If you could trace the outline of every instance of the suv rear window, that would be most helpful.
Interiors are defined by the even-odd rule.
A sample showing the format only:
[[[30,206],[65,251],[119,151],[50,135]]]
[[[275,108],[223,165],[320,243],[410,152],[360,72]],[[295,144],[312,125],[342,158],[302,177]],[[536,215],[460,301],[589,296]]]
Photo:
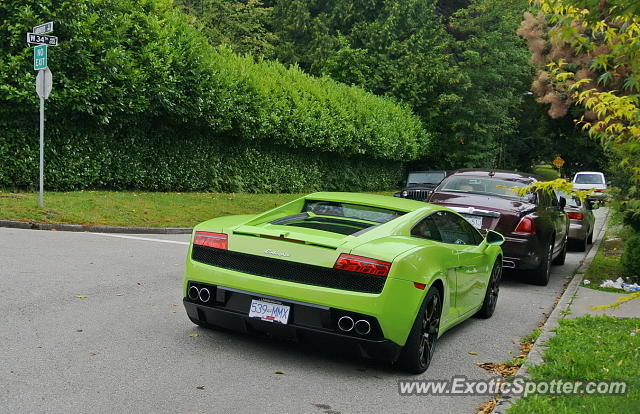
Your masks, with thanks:
[[[444,184],[440,191],[457,192],[468,193],[485,194],[515,199],[519,199],[518,195],[510,190],[514,187],[523,187],[525,184],[518,182],[485,177],[451,176]]]
[[[578,184],[604,184],[604,181],[602,175],[598,174],[578,174],[575,179],[575,183]]]

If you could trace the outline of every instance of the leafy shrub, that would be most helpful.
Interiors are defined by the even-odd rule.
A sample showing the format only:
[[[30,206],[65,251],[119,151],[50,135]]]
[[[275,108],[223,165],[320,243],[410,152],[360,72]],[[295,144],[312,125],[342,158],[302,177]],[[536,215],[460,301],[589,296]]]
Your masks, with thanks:
[[[211,140],[205,135],[189,134],[188,138],[178,135],[149,133],[143,125],[128,129],[126,135],[113,132],[75,129],[71,134],[63,124],[59,130],[52,129],[45,149],[45,187],[49,190],[112,189],[120,190],[143,189],[158,191],[278,192],[302,192],[320,190],[342,190],[346,191],[381,190],[397,187],[402,178],[402,163],[395,161],[376,160],[360,156],[345,157],[330,153],[304,151],[278,146],[264,148],[251,145],[234,145],[232,140]],[[37,129],[33,128],[30,134],[1,134],[0,140],[0,188],[35,188],[38,174],[38,152]]]
[[[626,241],[623,253],[621,257],[621,263],[624,268],[626,275],[632,277],[638,278],[640,275],[640,234],[635,234]]]
[[[415,159],[428,150],[429,136],[416,116],[409,109],[388,98],[374,96],[357,87],[347,86],[325,78],[312,78],[294,67],[288,69],[278,63],[237,56],[225,48],[212,48],[171,0],[6,0],[0,4],[3,23],[0,27],[0,187],[33,187],[37,182],[37,98],[33,90],[32,51],[24,42],[24,31],[38,23],[53,19],[60,46],[50,49],[49,64],[54,74],[53,94],[47,102],[46,167],[48,188],[62,190],[82,188],[129,188],[155,190],[187,190],[302,191],[306,189],[377,189],[393,187],[400,180],[400,160]]]

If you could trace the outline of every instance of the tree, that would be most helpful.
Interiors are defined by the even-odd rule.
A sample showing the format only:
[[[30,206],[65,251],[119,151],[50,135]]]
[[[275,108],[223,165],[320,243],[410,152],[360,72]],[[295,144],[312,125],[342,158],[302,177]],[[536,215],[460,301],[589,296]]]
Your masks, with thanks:
[[[231,48],[235,52],[241,54],[249,54],[256,56],[269,57],[273,56],[276,36],[267,29],[266,25],[271,8],[267,6],[263,0],[177,0],[177,4],[185,8],[187,12],[195,16],[205,35],[212,45],[218,46],[224,44]]]
[[[536,114],[523,111],[524,98],[533,74],[528,61],[529,54],[523,41],[515,33],[519,16],[527,5],[527,0],[472,0],[468,7],[456,11],[450,18],[448,29],[455,38],[453,44],[454,57],[463,75],[464,82],[454,89],[457,96],[457,104],[449,106],[439,125],[444,126],[440,131],[447,141],[442,156],[449,160],[449,165],[469,167],[491,167],[504,166],[508,163],[509,153],[520,140],[522,135],[531,131],[518,131],[521,118],[527,118]]]
[[[580,122],[581,126],[597,138],[607,141],[623,142],[640,138],[640,31],[639,2],[632,0],[601,1],[591,0],[541,0],[537,2],[541,10],[537,15],[527,14],[519,32],[526,39],[533,54],[532,62],[546,66],[539,71],[533,90],[540,96],[539,101],[551,104],[549,114],[553,117],[563,116],[572,105],[577,104],[585,108],[586,112]]]

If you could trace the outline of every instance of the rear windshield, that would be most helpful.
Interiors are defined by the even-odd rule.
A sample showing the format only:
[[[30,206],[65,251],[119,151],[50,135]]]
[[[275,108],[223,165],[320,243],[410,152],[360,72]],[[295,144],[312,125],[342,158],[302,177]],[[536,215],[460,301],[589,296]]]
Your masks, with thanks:
[[[298,214],[272,222],[272,224],[309,228],[348,235],[371,228],[390,221],[404,214],[403,212],[382,208],[353,204],[336,202],[307,200],[302,210],[302,214]]]
[[[518,195],[510,190],[514,187],[522,187],[526,185],[519,182],[486,177],[453,176],[447,180],[441,189],[442,191],[468,193],[492,195],[514,199],[519,199]]]
[[[407,184],[437,184],[441,182],[444,178],[445,174],[441,172],[421,172],[419,173],[410,173],[408,177]]]
[[[580,208],[582,204],[582,203],[578,197],[564,192],[560,192],[559,195],[565,198],[567,206],[578,208]]]
[[[575,183],[578,184],[604,184],[604,181],[602,175],[598,174],[578,174],[575,179]]]

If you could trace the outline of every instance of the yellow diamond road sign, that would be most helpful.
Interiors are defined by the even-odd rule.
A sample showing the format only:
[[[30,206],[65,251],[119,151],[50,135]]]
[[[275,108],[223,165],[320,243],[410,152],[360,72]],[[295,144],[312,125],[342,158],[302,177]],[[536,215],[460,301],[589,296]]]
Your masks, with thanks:
[[[561,157],[557,156],[552,162],[555,167],[559,169],[565,164],[565,162]]]

